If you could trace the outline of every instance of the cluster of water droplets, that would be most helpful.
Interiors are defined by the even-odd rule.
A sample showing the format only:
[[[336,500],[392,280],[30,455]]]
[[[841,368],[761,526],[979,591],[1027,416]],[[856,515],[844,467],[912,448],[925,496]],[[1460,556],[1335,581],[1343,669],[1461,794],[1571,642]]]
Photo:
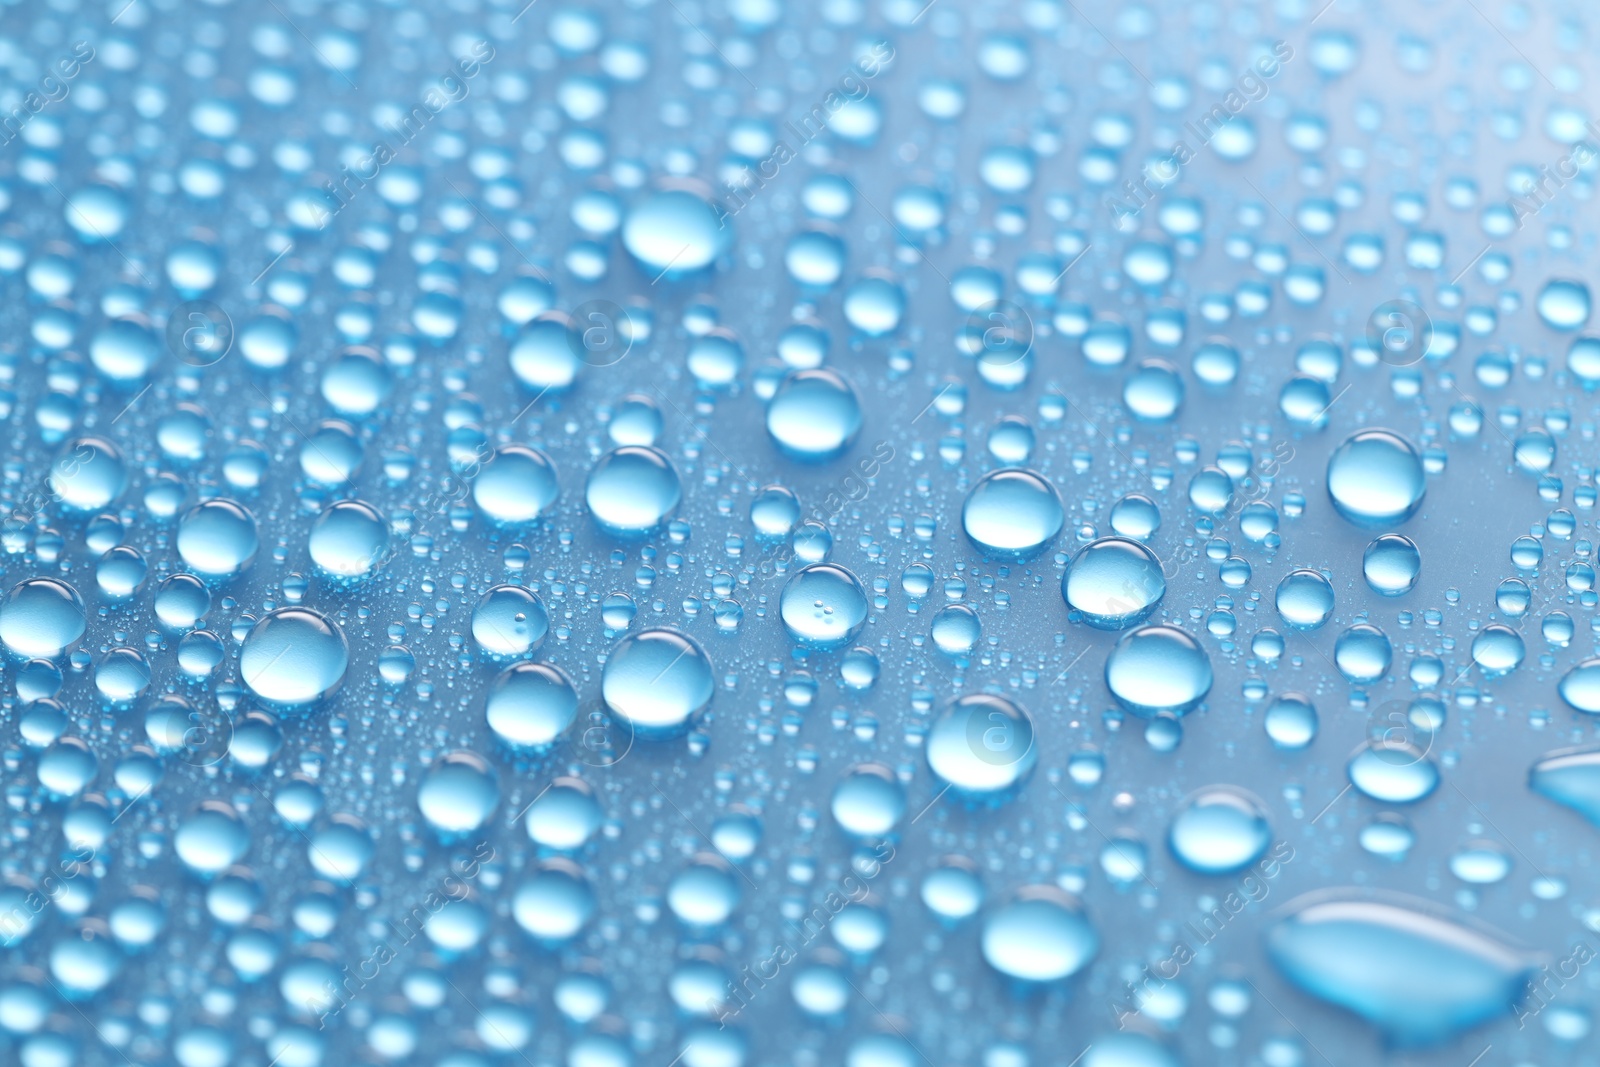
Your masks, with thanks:
[[[0,428],[7,436],[0,634],[8,799],[0,873],[0,1060],[38,1067],[114,1062],[315,1067],[338,1062],[724,1067],[771,1062],[911,1067],[934,1051],[996,1067],[1074,1056],[1087,1067],[1371,1059],[1385,1042],[1468,1062],[1480,1033],[1530,1058],[1566,1056],[1590,1036],[1594,976],[1561,969],[1600,929],[1590,872],[1600,820],[1600,665],[1594,627],[1595,394],[1600,368],[1578,207],[1593,196],[1594,164],[1557,165],[1593,138],[1570,56],[1530,130],[1520,94],[1545,90],[1526,57],[1443,93],[1453,117],[1373,96],[1372,84],[1447,68],[1434,40],[1292,5],[1123,5],[1092,20],[1069,4],[887,3],[414,7],[355,3],[284,10],[143,1],[40,11],[0,49],[19,94],[52,68],[60,98],[24,107],[0,192],[0,273],[18,329],[0,352]],[[1486,112],[1509,173],[1475,173],[1463,117]],[[1582,40],[1577,14],[1550,33],[1563,56]]]

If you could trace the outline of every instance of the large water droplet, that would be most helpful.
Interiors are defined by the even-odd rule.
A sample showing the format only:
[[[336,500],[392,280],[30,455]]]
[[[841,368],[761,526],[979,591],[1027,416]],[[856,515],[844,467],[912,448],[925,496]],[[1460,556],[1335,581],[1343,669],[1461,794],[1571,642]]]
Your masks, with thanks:
[[[579,696],[570,678],[558,668],[548,664],[524,662],[513,665],[501,673],[490,686],[485,702],[485,717],[490,728],[501,741],[513,748],[543,748],[554,742],[575,720]]]
[[[1588,286],[1581,281],[1569,279],[1550,279],[1542,288],[1537,300],[1537,310],[1540,317],[1549,328],[1564,331],[1580,330],[1587,322],[1591,313],[1591,296]]]
[[[1315,738],[1319,724],[1315,707],[1309,698],[1299,693],[1286,693],[1275,700],[1268,708],[1264,718],[1264,726],[1269,737],[1278,748],[1286,750],[1297,750],[1307,747]]]
[[[1298,629],[1314,629],[1323,625],[1331,616],[1335,606],[1334,593],[1330,582],[1319,572],[1308,569],[1296,569],[1285,576],[1277,586],[1275,602],[1279,615],[1288,624]]]
[[[531,447],[513,444],[498,448],[481,469],[472,484],[473,501],[484,516],[492,522],[508,526],[532,523],[558,498],[558,483],[554,466],[545,454]]]
[[[828,367],[792,372],[780,383],[767,407],[766,427],[774,442],[791,458],[815,462],[829,460],[842,454],[854,441],[863,423],[859,398],[846,380]]]
[[[1357,790],[1372,799],[1387,803],[1399,804],[1417,802],[1432,793],[1439,781],[1438,769],[1425,750],[1410,742],[1396,737],[1367,741],[1350,760],[1347,770],[1350,781]]]
[[[85,436],[69,442],[60,457],[51,466],[48,477],[51,490],[65,507],[84,512],[101,510],[114,502],[125,489],[129,477],[120,452],[110,441],[99,437]]]
[[[867,618],[867,599],[861,583],[847,570],[830,562],[800,568],[786,583],[780,597],[780,614],[786,629],[795,640],[819,647],[833,647],[851,640],[860,630]]]
[[[508,358],[511,371],[523,385],[540,396],[550,393],[558,394],[570,388],[575,381],[580,367],[579,353],[583,351],[581,337],[571,318],[562,312],[550,311],[538,316],[519,331],[509,350]]]
[[[1381,429],[1365,429],[1352,434],[1332,453],[1327,466],[1327,491],[1336,508],[1346,519],[1360,526],[1396,525],[1411,517],[1420,505],[1426,492],[1425,476],[1420,455],[1408,441],[1392,431]]]
[[[204,875],[215,875],[231,866],[244,856],[250,845],[249,833],[232,806],[222,801],[210,800],[205,802],[179,826],[173,840],[174,849],[181,861],[194,872]]]
[[[0,603],[0,641],[9,652],[20,657],[54,659],[83,636],[86,628],[86,610],[81,597],[71,585],[53,578],[31,578],[14,586]]]
[[[641,269],[652,279],[674,278],[701,270],[711,265],[727,246],[732,232],[704,192],[695,184],[681,181],[646,195],[628,214],[621,231],[622,245],[638,262]]]
[[[1067,978],[1084,968],[1099,951],[1100,938],[1077,897],[1053,885],[1031,885],[1018,890],[1014,898],[991,913],[984,921],[981,946],[985,960],[1000,973],[1027,982],[1049,982]]]
[[[1013,468],[994,471],[981,478],[968,494],[962,510],[963,531],[979,549],[997,558],[1023,560],[1036,555],[1053,543],[1063,527],[1065,515],[1060,498],[1053,486],[1041,475],[1030,470]]]
[[[451,837],[470,833],[481,828],[498,805],[500,793],[494,770],[482,756],[470,750],[457,750],[444,754],[428,769],[418,789],[417,805],[424,818],[435,831]]]
[[[722,857],[711,854],[699,854],[671,880],[666,895],[668,906],[681,921],[691,928],[702,929],[719,925],[730,917],[740,901],[740,888],[732,867]]]
[[[682,494],[677,471],[664,453],[649,446],[624,446],[602,456],[591,470],[586,486],[585,497],[590,513],[600,525],[613,534],[632,537],[645,535],[656,529],[678,508]]]
[[[1095,539],[1079,550],[1069,563],[1062,579],[1062,596],[1082,621],[1095,628],[1111,630],[1122,629],[1142,621],[1152,612],[1165,593],[1166,585],[1160,561],[1151,550],[1134,540],[1119,535]]]
[[[1340,672],[1348,680],[1356,684],[1368,684],[1381,678],[1388,670],[1392,660],[1392,647],[1388,638],[1381,629],[1368,623],[1359,623],[1345,630],[1335,643],[1334,660]]]
[[[189,510],[179,522],[176,542],[179,554],[191,570],[207,578],[218,579],[228,578],[238,574],[251,563],[260,547],[256,521],[250,511],[234,501],[219,498],[202,502]]]
[[[1590,658],[1571,668],[1562,678],[1557,688],[1562,699],[1573,708],[1586,713],[1600,715],[1600,658]]]
[[[715,687],[712,666],[701,646],[685,635],[665,628],[650,628],[623,638],[611,651],[602,674],[602,697],[606,705],[646,736],[669,736],[680,731],[709,704]]]
[[[1535,763],[1529,774],[1529,786],[1534,792],[1574,810],[1600,828],[1600,748],[1575,748],[1548,753]]]
[[[1175,856],[1192,870],[1204,874],[1226,874],[1250,866],[1264,854],[1271,839],[1271,828],[1261,802],[1245,791],[1229,786],[1209,786],[1188,797],[1170,824],[1168,843]]]
[[[1007,698],[991,694],[968,694],[952,702],[933,722],[926,741],[927,761],[933,772],[948,785],[969,795],[1000,795],[1026,778],[1038,759],[1034,720],[1025,709]]]
[[[1152,716],[1164,711],[1180,715],[1196,707],[1209,692],[1213,681],[1213,672],[1209,658],[1197,641],[1185,631],[1172,626],[1159,625],[1143,627],[1126,633],[1113,648],[1105,663],[1105,681],[1112,694],[1130,711]]]
[[[882,838],[890,833],[903,815],[906,808],[905,790],[896,779],[892,770],[879,763],[862,763],[849,768],[835,787],[831,803],[831,810],[835,820],[847,833],[864,838]]]
[[[601,826],[604,814],[590,786],[582,780],[574,777],[560,777],[551,782],[550,787],[529,806],[524,824],[530,838],[543,847],[564,851],[572,851],[581,848]]]
[[[310,556],[320,569],[334,577],[355,578],[369,574],[381,559],[388,544],[388,525],[376,508],[362,501],[348,500],[336,502],[323,511],[313,524],[308,542]]]
[[[492,587],[484,593],[473,610],[471,624],[474,641],[490,655],[498,657],[513,657],[527,654],[541,646],[549,629],[549,616],[543,603],[536,594],[521,586],[505,584]]]
[[[265,702],[288,706],[309,705],[330,697],[342,683],[349,663],[349,647],[341,627],[326,617],[308,608],[290,607],[268,613],[254,625],[244,640],[240,654],[240,676],[249,690]]]
[[[1299,898],[1288,905],[1286,916],[1269,929],[1266,940],[1269,957],[1288,979],[1310,994],[1356,1013],[1400,1045],[1422,1045],[1442,1042],[1467,1029],[1506,1013],[1521,997],[1533,962],[1496,932],[1452,918],[1425,901],[1394,895],[1367,894],[1357,890],[1331,890]]]
[[[594,891],[580,868],[568,859],[552,858],[541,862],[516,889],[511,900],[512,917],[523,930],[540,941],[552,944],[564,943],[578,934],[591,918],[596,908]]]
[[[1411,591],[1419,577],[1421,564],[1420,553],[1415,543],[1408,538],[1397,534],[1385,534],[1371,541],[1363,554],[1363,575],[1370,588],[1384,596],[1399,596]]]

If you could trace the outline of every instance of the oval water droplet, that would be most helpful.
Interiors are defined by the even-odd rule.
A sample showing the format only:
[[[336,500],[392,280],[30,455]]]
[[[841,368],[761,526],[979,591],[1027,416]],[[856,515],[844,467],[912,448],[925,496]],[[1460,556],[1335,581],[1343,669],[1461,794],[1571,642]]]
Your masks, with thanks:
[[[1449,916],[1425,900],[1354,890],[1330,890],[1296,898],[1266,934],[1267,955],[1288,980],[1314,996],[1355,1013],[1400,1045],[1439,1044],[1492,1018],[1503,1015],[1522,998],[1534,961],[1495,931]]]
[[[1077,897],[1053,885],[1031,885],[1018,890],[1014,898],[991,913],[984,921],[981,944],[984,959],[1000,973],[1025,982],[1054,982],[1068,977],[1083,969],[1099,952],[1100,938]]]

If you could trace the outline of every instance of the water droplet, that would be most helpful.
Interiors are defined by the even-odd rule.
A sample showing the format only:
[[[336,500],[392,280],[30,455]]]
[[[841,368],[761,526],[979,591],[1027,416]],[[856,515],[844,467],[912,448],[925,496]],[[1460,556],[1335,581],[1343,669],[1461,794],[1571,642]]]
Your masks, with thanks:
[[[677,471],[664,453],[648,446],[624,446],[602,456],[591,469],[585,491],[586,503],[596,522],[613,534],[632,537],[645,535],[656,529],[677,509],[682,497],[681,487]]]
[[[1535,792],[1573,810],[1600,828],[1600,748],[1574,748],[1548,753],[1539,759],[1529,771],[1529,787]]]
[[[856,439],[863,422],[859,398],[846,380],[828,368],[791,372],[779,385],[767,407],[766,427],[774,442],[790,457],[807,462],[827,461],[843,454]]]
[[[179,523],[176,541],[179,554],[190,569],[204,577],[215,579],[231,578],[244,570],[254,559],[259,547],[259,537],[255,518],[250,511],[234,501],[218,498],[198,504],[185,513]]]
[[[482,756],[469,750],[457,750],[442,755],[426,772],[417,791],[417,806],[424,818],[434,830],[449,837],[464,835],[480,829],[498,806],[500,794],[495,772]]]
[[[231,805],[221,801],[211,800],[202,803],[199,808],[182,822],[174,836],[174,849],[180,860],[193,871],[204,876],[215,875],[237,863],[246,853],[250,845],[250,834]]]
[[[906,794],[889,767],[876,763],[862,763],[849,768],[836,785],[832,796],[831,809],[834,819],[846,833],[862,838],[877,839],[889,835],[906,811]]]
[[[1350,760],[1347,770],[1351,784],[1366,797],[1386,803],[1400,804],[1416,802],[1430,795],[1439,783],[1439,772],[1426,750],[1397,736],[1365,742]]]
[[[1001,796],[1025,779],[1037,761],[1034,721],[1026,710],[1009,699],[991,694],[969,694],[950,703],[934,721],[929,731],[926,746],[929,768],[947,785],[963,793],[975,796]]]
[[[1204,874],[1225,874],[1244,869],[1262,857],[1271,841],[1271,828],[1264,808],[1256,798],[1242,790],[1229,786],[1209,786],[1188,797],[1170,824],[1168,843],[1175,856],[1192,870]]]
[[[1209,657],[1194,638],[1184,631],[1172,626],[1156,625],[1142,627],[1123,634],[1108,656],[1105,665],[1105,684],[1119,702],[1135,713],[1152,716],[1164,711],[1182,714],[1196,707],[1210,691],[1214,676]]]
[[[867,599],[860,582],[846,569],[830,562],[800,568],[786,583],[780,597],[780,614],[786,629],[795,640],[819,647],[834,647],[849,641],[859,632],[867,617]]]
[[[978,643],[982,633],[981,622],[976,612],[966,604],[954,604],[942,608],[934,617],[930,626],[930,635],[936,647],[950,656],[964,656],[970,654]]]
[[[249,690],[266,703],[288,706],[310,705],[326,699],[340,687],[349,664],[349,647],[341,627],[320,614],[307,608],[291,607],[269,612],[251,628],[240,649],[240,676]]]
[[[1517,632],[1502,624],[1491,624],[1483,629],[1473,640],[1471,650],[1473,661],[1490,677],[1506,674],[1516,669],[1523,661],[1525,650],[1523,639]]]
[[[554,945],[569,941],[579,933],[592,917],[597,906],[593,889],[580,868],[569,860],[558,858],[543,860],[518,886],[511,897],[511,913],[518,926],[539,941]]]
[[[1382,630],[1370,624],[1360,623],[1345,630],[1335,642],[1334,662],[1346,679],[1356,684],[1367,684],[1382,678],[1389,668],[1392,660],[1392,645]]]
[[[1099,951],[1100,938],[1078,898],[1055,886],[1036,885],[1020,888],[1013,899],[992,912],[984,921],[981,945],[984,959],[1000,973],[1016,979],[1031,982],[1051,982],[1067,978],[1084,968]]]
[[[1415,543],[1403,535],[1384,534],[1370,542],[1363,555],[1363,575],[1370,588],[1381,595],[1390,597],[1403,595],[1414,587],[1420,574],[1420,553]]]
[[[341,578],[357,578],[369,574],[381,559],[388,544],[388,525],[375,507],[362,501],[347,500],[333,503],[321,513],[313,524],[308,541],[308,548],[313,562],[327,574]]]
[[[120,451],[109,441],[99,437],[86,436],[75,439],[66,445],[61,456],[51,466],[48,477],[51,492],[68,508],[83,512],[99,511],[114,503],[126,488],[129,477]]]
[[[1452,918],[1425,901],[1394,895],[1369,894],[1354,890],[1334,890],[1298,898],[1267,934],[1267,955],[1289,980],[1310,994],[1355,1013],[1402,1045],[1438,1044],[1503,1013],[1521,997],[1533,962],[1496,932]]]
[[[1064,526],[1065,514],[1061,500],[1053,486],[1041,475],[1026,469],[1011,468],[994,471],[981,478],[969,492],[962,509],[963,530],[975,546],[997,558],[1023,560],[1036,556],[1054,542]]]
[[[722,924],[730,917],[740,901],[739,884],[731,866],[718,855],[701,854],[694,857],[670,882],[666,896],[668,906],[681,921],[692,928],[709,928]]]
[[[1309,697],[1296,693],[1287,693],[1274,700],[1264,716],[1264,724],[1267,734],[1278,748],[1286,750],[1296,750],[1306,748],[1315,738],[1318,726],[1317,712]]]
[[[1567,332],[1580,329],[1588,322],[1591,312],[1591,298],[1589,288],[1583,282],[1569,279],[1550,279],[1542,288],[1537,300],[1537,310],[1540,317],[1549,328]]]
[[[524,824],[530,838],[543,847],[561,851],[574,851],[581,848],[600,828],[604,814],[595,798],[593,790],[586,782],[574,777],[560,777],[553,780],[549,788],[529,806]]]
[[[1137,541],[1122,536],[1107,536],[1092,541],[1077,552],[1069,563],[1062,579],[1061,590],[1067,605],[1087,624],[1098,629],[1117,630],[1139,623],[1149,616],[1165,595],[1166,583],[1160,561],[1152,551]]]
[[[492,682],[485,700],[485,715],[487,723],[498,739],[512,748],[540,749],[549,746],[569,728],[576,718],[578,695],[569,677],[557,667],[540,663],[517,663],[506,669]]]
[[[1591,658],[1580,663],[1569,670],[1558,684],[1558,691],[1563,700],[1572,707],[1583,712],[1600,715],[1600,658]],[[0,613],[0,620],[5,617]]]
[[[1289,626],[1305,630],[1320,628],[1331,617],[1335,606],[1333,589],[1330,582],[1318,572],[1310,569],[1293,570],[1281,580],[1277,588],[1275,602],[1279,615]]]
[[[669,736],[686,728],[692,719],[709,705],[714,689],[713,667],[702,648],[689,637],[672,630],[653,627],[625,637],[612,650],[603,669],[601,688],[606,705],[646,736]]]
[[[621,231],[622,245],[638,262],[642,270],[651,278],[676,278],[705,269],[725,250],[732,232],[702,189],[693,183],[683,181],[668,185],[649,194],[629,211]]]
[[[514,657],[530,653],[542,644],[549,629],[549,618],[545,606],[536,595],[524,587],[506,584],[492,587],[484,593],[473,610],[471,624],[473,639],[486,652],[495,657]]]
[[[53,578],[32,578],[15,585],[0,603],[0,641],[12,655],[30,658],[56,659],[83,636],[86,628],[86,609],[80,596],[71,585]]]
[[[1335,508],[1348,520],[1360,526],[1396,525],[1411,517],[1420,505],[1426,490],[1425,477],[1420,455],[1408,441],[1392,431],[1381,429],[1367,429],[1352,434],[1332,453],[1327,466],[1327,489]]]
[[[558,497],[558,485],[555,467],[544,453],[525,445],[507,445],[496,449],[472,481],[472,498],[479,511],[492,523],[508,526],[527,525],[540,517]]]

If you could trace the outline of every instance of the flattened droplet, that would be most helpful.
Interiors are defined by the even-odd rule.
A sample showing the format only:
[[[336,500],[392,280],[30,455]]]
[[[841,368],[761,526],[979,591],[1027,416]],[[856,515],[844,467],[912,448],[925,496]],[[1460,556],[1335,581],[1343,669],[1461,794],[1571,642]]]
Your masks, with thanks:
[[[1575,811],[1600,829],[1600,747],[1566,749],[1548,753],[1533,765],[1529,774],[1529,787],[1536,793]]]
[[[1569,670],[1558,683],[1558,692],[1564,701],[1577,710],[1590,714],[1600,714],[1600,657],[1584,661]]]
[[[622,244],[650,278],[674,278],[709,267],[724,249],[731,233],[704,192],[696,184],[685,182],[670,185],[645,197],[628,214],[622,228]]]
[[[1266,932],[1267,955],[1288,980],[1312,995],[1353,1012],[1400,1045],[1435,1045],[1505,1013],[1521,999],[1536,961],[1497,932],[1449,915],[1427,901],[1393,894],[1367,893],[1357,889],[1335,889],[1302,896],[1286,906],[1285,914]]]

